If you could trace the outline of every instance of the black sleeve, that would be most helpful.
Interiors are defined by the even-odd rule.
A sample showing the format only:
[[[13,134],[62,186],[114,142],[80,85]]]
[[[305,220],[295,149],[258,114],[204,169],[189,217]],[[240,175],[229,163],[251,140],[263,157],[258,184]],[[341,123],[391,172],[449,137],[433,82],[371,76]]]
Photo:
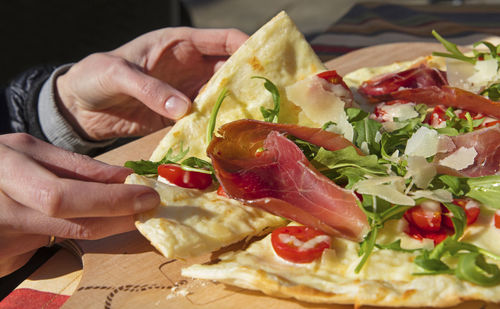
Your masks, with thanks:
[[[56,66],[50,65],[44,65],[35,67],[24,72],[17,77],[6,87],[5,92],[6,105],[8,110],[10,128],[12,132],[25,132],[45,141],[48,141],[41,129],[38,116],[38,98],[41,88],[46,80],[50,77],[51,73],[55,70]]]

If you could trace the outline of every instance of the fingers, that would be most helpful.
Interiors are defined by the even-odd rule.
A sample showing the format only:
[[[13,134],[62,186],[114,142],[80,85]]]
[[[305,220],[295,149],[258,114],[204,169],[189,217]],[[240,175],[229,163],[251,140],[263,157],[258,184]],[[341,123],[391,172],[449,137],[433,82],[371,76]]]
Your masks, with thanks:
[[[115,74],[109,78],[115,79],[119,91],[135,98],[143,103],[158,114],[171,119],[176,120],[182,117],[190,110],[191,102],[189,98],[181,92],[160,80],[146,74],[130,63],[118,62],[117,65],[121,65],[120,74]]]
[[[32,234],[30,244],[34,249],[48,244],[48,236],[53,235],[59,238],[82,239],[98,239],[121,233],[127,232],[135,229],[133,216],[85,218],[72,219],[54,218],[48,216],[30,208],[24,206],[5,195],[0,192],[0,202],[2,206],[2,215],[0,218],[0,229],[3,239],[9,239],[8,243],[3,240],[1,243],[5,246],[16,246],[15,242],[10,241],[16,237],[22,237]],[[12,231],[9,233],[4,233],[4,231]],[[33,237],[36,235],[41,235],[43,236]],[[17,230],[17,235],[11,233],[16,233]]]
[[[32,158],[60,177],[108,183],[123,183],[125,179],[132,171],[127,168],[109,165],[86,156],[67,151],[42,141],[24,133],[18,133],[14,134],[0,135],[0,143],[9,147],[16,151],[23,153]]]
[[[191,35],[191,41],[202,54],[216,56],[232,55],[248,38],[248,35],[236,29],[194,29]]]
[[[60,178],[55,175],[24,154],[13,151],[0,143],[0,154],[2,161],[0,168],[0,189],[13,199],[22,204],[52,217],[69,218],[82,217],[119,216],[128,215],[148,210],[157,206],[160,202],[158,193],[151,188],[144,186],[120,184],[108,184]]]

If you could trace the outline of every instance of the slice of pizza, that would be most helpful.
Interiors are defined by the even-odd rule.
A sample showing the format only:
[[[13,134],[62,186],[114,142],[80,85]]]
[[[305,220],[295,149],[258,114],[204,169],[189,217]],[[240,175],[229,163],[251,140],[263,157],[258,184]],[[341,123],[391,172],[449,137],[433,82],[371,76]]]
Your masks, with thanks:
[[[498,48],[486,42],[487,50],[476,50],[472,55],[463,55],[453,44],[436,35],[451,52],[384,67],[359,70],[345,77],[345,81],[331,72],[329,82],[346,90],[350,86],[357,92],[355,96],[372,105],[373,113],[346,104],[345,115],[335,119],[322,119],[324,125],[316,128],[251,120],[239,120],[224,124],[208,146],[207,152],[224,194],[234,199],[292,220],[289,225],[274,229],[272,233],[241,251],[223,254],[217,263],[190,266],[182,271],[184,276],[214,280],[263,292],[269,295],[312,302],[386,306],[451,306],[467,300],[479,300],[500,304],[500,172],[500,107],[498,91],[500,83]],[[323,94],[313,86],[323,73],[294,83],[285,89],[286,97],[298,106],[307,106],[312,103],[329,108],[322,98],[335,89]],[[336,94],[345,101],[353,95]]]
[[[137,173],[130,176],[126,182],[151,186],[160,193],[162,202],[159,208],[138,216],[136,223],[138,229],[166,258],[184,258],[201,255],[253,236],[265,234],[274,228],[286,224],[288,220],[230,198],[224,195],[210,175],[211,166],[207,159],[206,150],[213,131],[223,124],[240,119],[273,119],[282,123],[307,125],[313,127],[320,127],[326,119],[335,120],[340,124],[347,124],[344,107],[351,105],[350,94],[344,87],[328,82],[328,78],[334,79],[335,75],[314,77],[326,69],[286,13],[281,12],[248,39],[213,76],[194,101],[191,113],[176,123],[161,141],[149,161],[130,163]],[[303,91],[321,95],[322,105],[310,105],[296,106],[285,94],[285,89],[305,80],[302,85],[295,86],[297,95],[305,95]],[[337,91],[327,93],[322,89],[331,87]],[[339,130],[349,131],[349,127],[345,128],[339,126]],[[327,104],[332,98],[337,104]],[[213,111],[218,109],[215,120]]]

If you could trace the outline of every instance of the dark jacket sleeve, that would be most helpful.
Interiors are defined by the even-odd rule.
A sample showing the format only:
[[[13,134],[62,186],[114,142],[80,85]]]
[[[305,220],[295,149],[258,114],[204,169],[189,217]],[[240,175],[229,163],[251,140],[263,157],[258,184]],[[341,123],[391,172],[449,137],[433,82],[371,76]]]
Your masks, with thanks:
[[[49,77],[56,67],[52,65],[41,65],[24,72],[9,83],[5,90],[6,103],[9,115],[9,121],[12,132],[25,132],[45,141],[48,141],[41,129],[37,111],[38,101],[38,97],[42,86]]]

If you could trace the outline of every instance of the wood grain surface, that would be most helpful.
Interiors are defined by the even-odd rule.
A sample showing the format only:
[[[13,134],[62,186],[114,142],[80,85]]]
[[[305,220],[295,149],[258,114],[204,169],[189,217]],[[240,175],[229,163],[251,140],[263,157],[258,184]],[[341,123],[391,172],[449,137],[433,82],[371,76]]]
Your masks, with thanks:
[[[169,260],[160,255],[138,232],[131,232],[95,241],[83,241],[77,242],[84,253],[82,257],[83,265],[83,276],[75,292],[65,304],[63,308],[218,308],[321,308],[342,309],[353,308],[353,306],[307,304],[292,300],[273,298],[260,293],[224,285],[216,282],[184,278],[180,274],[180,269],[189,264],[210,261],[210,255],[185,261],[177,260]],[[421,55],[425,55],[440,49],[440,45],[424,43],[400,43],[396,44],[381,45],[359,50],[327,62],[328,67],[336,70],[342,75],[361,67],[389,64],[395,61],[409,60]],[[98,159],[110,163],[120,165],[127,160],[147,159],[167,129],[165,129],[116,149],[98,157]],[[479,302],[469,302],[453,308],[456,309],[489,309],[498,308],[498,305],[489,305]]]

